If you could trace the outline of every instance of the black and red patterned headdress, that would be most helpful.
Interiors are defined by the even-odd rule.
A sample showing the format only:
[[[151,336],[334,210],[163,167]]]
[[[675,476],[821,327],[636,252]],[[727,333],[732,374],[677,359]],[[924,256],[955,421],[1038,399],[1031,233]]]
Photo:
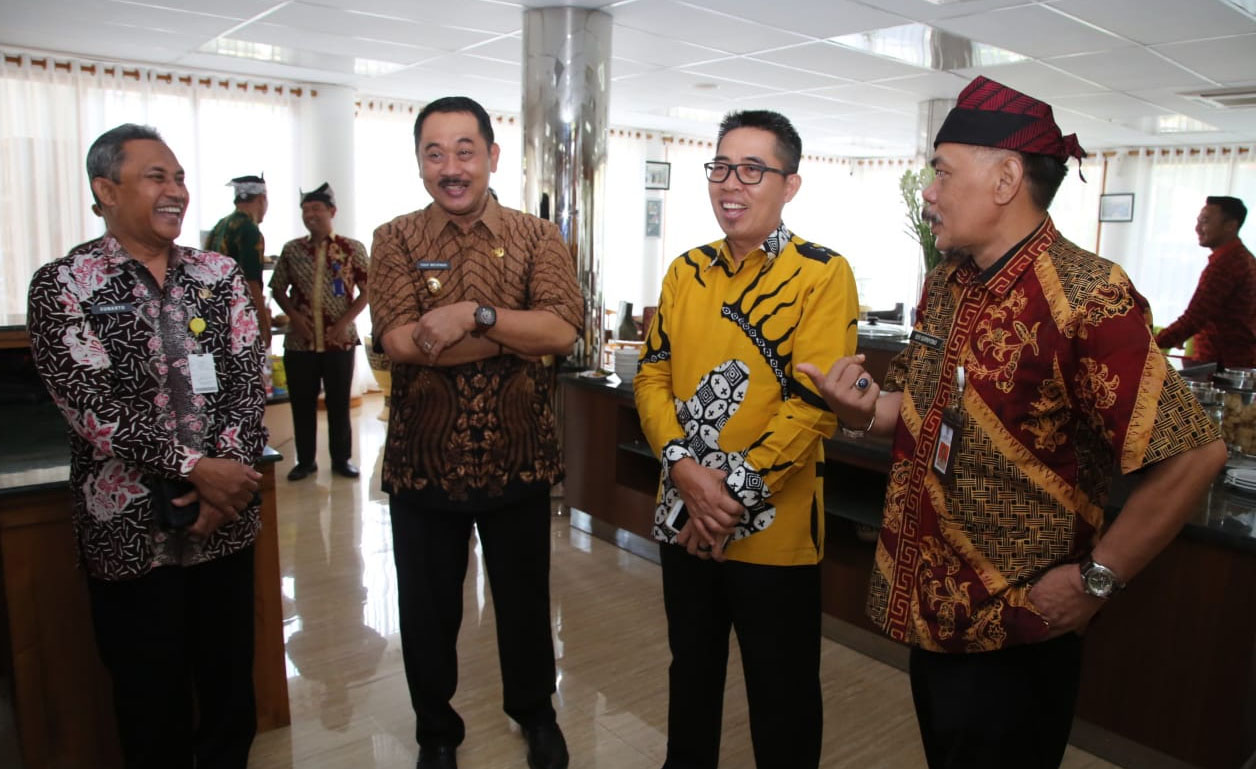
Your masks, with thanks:
[[[1064,136],[1055,121],[1050,105],[980,75],[959,94],[956,105],[947,116],[936,136],[934,145],[950,142],[1007,149],[1026,153],[1048,155],[1066,163],[1070,156],[1080,160],[1086,156],[1074,133]]]

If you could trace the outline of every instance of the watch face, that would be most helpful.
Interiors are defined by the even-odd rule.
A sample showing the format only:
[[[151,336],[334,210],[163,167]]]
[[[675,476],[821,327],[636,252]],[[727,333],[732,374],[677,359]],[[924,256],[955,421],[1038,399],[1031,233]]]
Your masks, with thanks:
[[[494,325],[496,320],[496,313],[494,308],[490,306],[485,305],[477,307],[475,314],[475,320],[477,324],[482,327],[490,327]]]
[[[1097,597],[1107,597],[1113,592],[1114,586],[1114,582],[1112,578],[1102,570],[1092,568],[1085,575],[1085,581],[1087,592]]]

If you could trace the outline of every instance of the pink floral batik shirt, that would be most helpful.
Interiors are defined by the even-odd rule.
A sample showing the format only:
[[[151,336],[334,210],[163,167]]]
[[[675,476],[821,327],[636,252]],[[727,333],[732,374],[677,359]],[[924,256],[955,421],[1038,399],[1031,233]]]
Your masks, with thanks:
[[[240,270],[228,256],[173,245],[163,285],[159,287],[147,268],[129,255],[111,235],[79,245],[66,256],[37,269],[29,288],[28,327],[36,368],[70,426],[71,484],[75,506],[74,524],[82,561],[92,576],[110,581],[137,577],[160,565],[192,565],[224,556],[252,544],[260,525],[256,505],[200,543],[156,526],[150,489],[158,479],[183,480],[203,455],[228,458],[252,465],[262,456],[266,437],[261,421],[266,402],[261,376],[262,354],[257,319]],[[199,394],[192,391],[188,355],[212,354],[218,391]]]

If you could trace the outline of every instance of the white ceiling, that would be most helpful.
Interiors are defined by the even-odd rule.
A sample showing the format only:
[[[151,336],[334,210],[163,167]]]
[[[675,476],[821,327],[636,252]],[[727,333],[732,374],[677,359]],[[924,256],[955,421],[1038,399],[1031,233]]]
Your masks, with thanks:
[[[798,124],[807,152],[850,155],[913,154],[918,102],[932,98],[953,98],[977,72],[1053,102],[1059,123],[1089,148],[1187,143],[1213,144],[1256,141],[1256,108],[1223,110],[1185,98],[1186,92],[1256,85],[1256,0],[581,0],[214,0],[0,0],[0,46],[258,77],[351,86],[362,94],[425,101],[455,92],[472,95],[494,111],[518,112],[521,92],[521,23],[524,8],[563,4],[599,8],[613,16],[611,123],[709,136],[720,114],[732,108],[778,108]],[[831,38],[918,22],[1027,57],[1016,63],[948,71],[927,69],[835,44]],[[1217,129],[1184,133],[1160,133],[1156,122],[1178,114]],[[214,53],[222,42],[271,56],[270,61]]]

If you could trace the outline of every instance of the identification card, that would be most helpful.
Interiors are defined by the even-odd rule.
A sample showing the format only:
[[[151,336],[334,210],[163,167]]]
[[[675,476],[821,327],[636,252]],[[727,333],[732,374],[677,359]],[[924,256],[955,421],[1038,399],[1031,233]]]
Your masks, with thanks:
[[[212,354],[205,353],[201,354],[193,354],[188,356],[189,373],[191,378],[193,392],[199,394],[213,393],[218,392],[219,388],[214,361]]]
[[[944,410],[937,443],[933,460],[933,469],[944,479],[949,479],[952,475],[954,467],[955,456],[959,450],[959,439],[962,429],[962,419],[956,411],[948,408]]]
[[[945,340],[939,337],[931,335],[919,330],[913,330],[910,335],[911,342],[920,344],[934,350],[942,350]]]

